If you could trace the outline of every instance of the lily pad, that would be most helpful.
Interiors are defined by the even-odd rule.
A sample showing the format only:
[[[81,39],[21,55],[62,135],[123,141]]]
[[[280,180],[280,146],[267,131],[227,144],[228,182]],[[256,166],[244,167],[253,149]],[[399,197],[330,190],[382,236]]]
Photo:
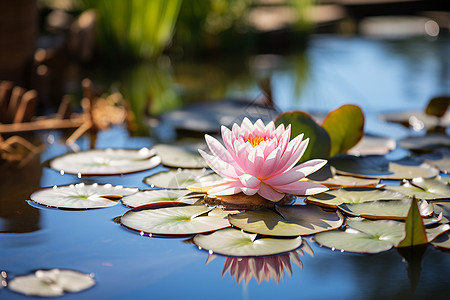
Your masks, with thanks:
[[[410,158],[396,161],[389,161],[383,156],[376,155],[364,156],[341,155],[330,159],[329,163],[336,168],[338,174],[352,176],[367,178],[373,178],[397,180],[410,179],[417,177],[431,178],[439,174],[439,170],[422,161]]]
[[[239,214],[229,215],[229,219],[231,224],[246,231],[261,234],[275,236],[286,236],[309,235],[319,232],[339,228],[343,222],[343,218],[339,213],[333,212],[326,212],[318,207],[311,205],[288,205],[284,206],[276,206],[274,211],[267,208],[255,210],[249,210]]]
[[[331,146],[330,157],[334,156],[338,154],[344,154],[358,143],[364,135],[364,124],[365,122],[364,115],[360,107],[355,105],[344,105],[329,113],[321,125],[329,134],[331,141]]]
[[[52,159],[49,164],[50,167],[58,171],[72,174],[87,175],[109,175],[133,173],[153,168],[161,163],[161,159],[156,155],[155,157],[156,151],[143,148],[139,150],[121,149],[109,149],[81,151],[82,152],[71,153]]]
[[[335,208],[339,205],[344,204],[348,204],[368,202],[376,201],[381,200],[402,200],[407,199],[405,195],[401,193],[382,189],[372,188],[341,188],[327,191],[319,194],[308,196],[305,200],[306,203],[309,203],[322,206]]]
[[[440,248],[446,250],[450,250],[450,232],[448,231],[436,237],[436,239],[431,242],[432,245],[438,248]]]
[[[396,148],[396,142],[394,139],[390,138],[375,136],[368,135],[366,134],[358,143],[347,152],[349,154],[358,156],[361,155],[383,155],[388,153]]]
[[[421,159],[422,158],[428,163],[439,169],[442,173],[446,173],[446,174],[450,173],[450,147],[440,147],[433,149],[433,153],[428,153],[421,155]]]
[[[381,219],[404,220],[406,219],[411,203],[412,199],[406,199],[404,200],[382,200],[370,202],[345,204],[338,205],[338,208],[347,214],[353,216],[362,217],[370,219]],[[434,209],[432,204],[421,199],[418,204],[421,216],[429,216],[433,214]]]
[[[347,219],[347,227],[345,231],[337,230],[329,231],[316,234],[313,238],[320,245],[325,246],[334,250],[338,250],[350,252],[363,253],[377,253],[386,251],[397,245],[405,236],[405,224],[401,222],[390,220],[376,220],[376,221],[359,218]]]
[[[276,125],[285,124],[285,126],[291,123],[291,136],[296,136],[303,133],[305,138],[310,138],[308,146],[300,161],[301,162],[307,161],[307,160],[320,158],[325,159],[330,158],[331,142],[330,137],[325,129],[318,124],[316,122],[309,114],[301,111],[294,111],[292,112],[285,112],[276,117]]]
[[[214,173],[209,172],[203,169],[179,169],[177,170],[171,170],[164,172],[157,173],[148,177],[144,178],[144,182],[149,185],[153,187],[154,186],[162,188],[173,189],[184,189],[188,186],[194,183],[210,181],[218,180],[222,177]]]
[[[202,205],[189,205],[182,206],[159,208],[155,208],[144,206],[140,206],[125,213],[120,219],[121,224],[127,228],[149,234],[168,235],[189,235],[213,231],[231,226],[226,216],[234,211],[225,211],[219,208],[213,208]]]
[[[429,134],[422,136],[413,136],[404,138],[398,141],[398,146],[405,149],[415,151],[429,151],[437,147],[450,147],[450,137],[444,134]]]
[[[322,184],[326,186],[331,189],[343,188],[350,187],[376,187],[379,183],[381,179],[373,178],[363,178],[351,176],[344,176],[336,174],[336,170],[333,166],[326,165],[306,178],[311,181]]]
[[[301,246],[302,242],[302,238],[299,236],[295,238],[286,239],[274,238],[260,238],[255,234],[251,234],[232,228],[226,228],[207,235],[203,234],[197,235],[194,238],[194,243],[205,250],[210,250],[216,253],[229,256],[264,256],[277,254],[291,251]]]
[[[8,288],[13,291],[29,296],[52,297],[61,296],[66,292],[80,292],[93,286],[96,282],[92,275],[71,270],[55,269],[50,270],[37,270],[33,275],[18,276],[11,280],[8,285]]]
[[[153,147],[157,154],[162,160],[162,164],[168,167],[179,168],[204,168],[208,167],[205,161],[198,152],[198,148],[205,148],[206,146],[205,142],[197,143],[184,141],[173,144],[158,144]]]
[[[91,185],[80,183],[66,186],[62,186],[42,189],[35,192],[29,196],[32,201],[45,206],[69,209],[88,209],[108,207],[116,205],[123,196],[130,195],[137,192],[138,188],[126,188],[122,186],[113,186],[110,184],[101,185],[95,183]]]
[[[450,184],[446,183],[441,180],[435,178],[431,179],[415,178],[409,181],[405,181],[402,185],[398,186],[390,186],[386,188],[393,191],[400,192],[411,197],[414,196],[417,198],[426,200],[449,199],[450,197]]]
[[[396,112],[381,114],[379,119],[389,122],[398,123],[408,128],[412,128],[417,131],[424,129],[430,129],[434,128],[439,125],[445,127],[450,125],[450,114],[447,113],[441,118],[431,115],[429,115],[422,111],[414,111],[404,111]]]
[[[153,190],[139,191],[136,193],[122,198],[121,202],[125,205],[129,207],[135,207],[148,204],[156,203],[175,202],[179,202],[189,204],[193,204],[198,201],[200,197],[203,197],[203,195],[194,193],[188,190],[181,190],[159,189],[155,189]]]

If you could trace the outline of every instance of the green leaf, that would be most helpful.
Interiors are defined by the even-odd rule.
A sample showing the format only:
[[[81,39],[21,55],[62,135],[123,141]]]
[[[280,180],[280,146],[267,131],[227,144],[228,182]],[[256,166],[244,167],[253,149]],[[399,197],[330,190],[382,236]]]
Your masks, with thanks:
[[[70,153],[64,155],[53,159],[48,163],[50,167],[60,172],[83,175],[109,175],[133,173],[153,168],[161,163],[161,159],[156,155],[156,151],[143,148],[139,150],[123,149],[99,149]]]
[[[413,196],[419,199],[430,200],[442,199],[446,199],[450,198],[450,185],[441,180],[435,178],[431,179],[417,178],[413,178],[412,180],[404,182],[401,186],[390,186],[386,188],[393,191],[397,191],[409,196]]]
[[[438,117],[443,117],[446,113],[450,104],[450,97],[446,97],[442,96],[444,97],[436,97],[431,99],[428,104],[425,111],[427,115],[432,115]]]
[[[332,166],[336,168],[337,173],[342,175],[355,176],[366,178],[373,178],[399,180],[410,179],[417,177],[431,178],[436,176],[439,174],[439,170],[420,160],[412,158],[407,158],[395,161],[389,161],[384,156],[378,155],[359,156],[345,155],[340,155],[330,159],[329,162]]]
[[[228,228],[226,229],[220,230],[208,235],[202,234],[196,235],[193,240],[195,244],[204,249],[212,251],[216,253],[229,256],[261,256],[272,255],[291,251],[299,247],[302,243],[302,238],[299,236],[295,238],[286,239],[274,238],[258,238],[256,234],[251,234],[232,228]]]
[[[169,144],[157,144],[151,148],[156,151],[157,155],[162,159],[162,164],[169,167],[178,168],[207,168],[208,166],[205,161],[198,152],[198,148],[205,148],[206,144],[203,142],[182,141],[177,143]]]
[[[95,183],[91,185],[81,183],[66,186],[62,186],[42,189],[35,192],[29,196],[32,201],[45,206],[70,209],[88,209],[108,207],[116,205],[118,200],[124,196],[133,194],[137,192],[138,188],[126,188],[122,186],[113,186],[110,184],[101,185]]]
[[[361,217],[372,219],[382,219],[405,220],[407,217],[409,209],[411,205],[411,199],[408,198],[403,200],[382,200],[370,202],[346,204],[342,204],[338,206],[342,211],[352,216],[356,216]],[[420,207],[420,214],[423,216],[428,216],[432,215],[433,211],[433,205],[421,199],[419,203]]]
[[[186,235],[209,232],[231,226],[226,216],[230,213],[234,213],[237,211],[225,211],[219,208],[212,208],[202,205],[189,205],[187,206],[181,206],[158,208],[155,209],[151,207],[141,206],[126,212],[120,219],[122,225],[130,229],[149,234],[170,235]]]
[[[339,189],[329,190],[329,191],[314,195],[308,196],[305,200],[306,203],[311,203],[316,205],[335,208],[339,205],[344,204],[348,204],[368,202],[376,201],[381,200],[403,200],[406,198],[404,194],[397,192],[386,190],[379,189],[375,188],[341,188]]]
[[[405,224],[405,230],[406,234],[404,239],[396,246],[400,248],[403,247],[408,247],[420,245],[428,243],[428,240],[424,224],[420,213],[417,199],[413,198],[408,214]]]
[[[331,140],[331,149],[330,156],[334,156],[338,154],[343,154],[345,153],[360,141],[364,134],[364,125],[365,121],[363,112],[359,106],[346,104],[329,113],[323,122],[322,126],[328,133]]]
[[[220,176],[214,173],[209,173],[208,171],[200,169],[179,169],[177,170],[170,170],[166,172],[162,172],[146,177],[143,181],[147,184],[153,187],[158,187],[170,189],[185,189],[186,187],[195,183],[206,181],[213,181],[221,178]]]
[[[339,228],[343,222],[343,216],[334,212],[326,212],[318,207],[311,205],[287,205],[285,206],[275,206],[276,211],[268,209],[249,210],[245,212],[233,215],[229,215],[229,220],[232,225],[240,228],[249,232],[275,236],[287,236],[308,235],[323,231]]]
[[[310,138],[307,148],[300,161],[300,163],[311,159],[319,158],[326,159],[330,157],[331,144],[330,137],[327,132],[327,131],[314,121],[310,115],[301,111],[284,112],[276,117],[275,121],[277,126],[283,123],[286,126],[291,123],[291,137],[294,137],[303,133],[305,139]]]
[[[138,191],[137,193],[127,196],[123,197],[121,200],[123,204],[129,207],[135,207],[148,204],[156,203],[173,202],[177,202],[189,204],[193,204],[199,200],[199,198],[204,196],[203,194],[199,194],[193,193],[189,190],[185,190],[153,189],[155,190]]]
[[[96,281],[90,274],[86,274],[71,270],[51,269],[53,270],[37,270],[34,274],[22,276],[18,276],[11,280],[8,285],[8,288],[16,292],[30,296],[51,297],[62,296],[66,292],[79,292],[89,288],[95,285]]]
[[[335,250],[362,253],[377,253],[389,250],[390,249],[399,243],[404,236],[404,224],[401,222],[390,220],[379,220],[375,221],[358,218],[349,218],[347,221],[347,227],[345,231],[337,230],[322,232],[317,234],[312,238],[319,244]]]

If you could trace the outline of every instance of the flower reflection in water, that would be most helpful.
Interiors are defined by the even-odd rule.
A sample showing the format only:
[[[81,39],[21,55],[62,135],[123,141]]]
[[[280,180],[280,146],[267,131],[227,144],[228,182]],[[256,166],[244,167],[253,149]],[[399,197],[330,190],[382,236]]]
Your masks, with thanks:
[[[285,271],[292,278],[293,270],[291,262],[301,268],[304,266],[299,256],[303,256],[305,252],[313,257],[314,255],[313,251],[304,239],[302,248],[290,252],[278,255],[262,257],[226,257],[225,260],[222,272],[223,277],[228,271],[231,277],[234,278],[239,285],[244,280],[247,284],[253,277],[259,285],[263,281],[267,281],[274,280],[278,285],[280,279],[284,279]],[[207,263],[208,263],[215,258],[215,255],[209,255]]]

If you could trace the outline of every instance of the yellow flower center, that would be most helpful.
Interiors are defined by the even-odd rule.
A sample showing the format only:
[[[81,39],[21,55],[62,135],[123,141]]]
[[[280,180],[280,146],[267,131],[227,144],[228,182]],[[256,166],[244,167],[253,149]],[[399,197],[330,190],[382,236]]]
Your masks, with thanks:
[[[247,141],[254,147],[260,143],[262,141],[266,139],[260,137],[256,137],[250,136],[252,137],[249,137]]]

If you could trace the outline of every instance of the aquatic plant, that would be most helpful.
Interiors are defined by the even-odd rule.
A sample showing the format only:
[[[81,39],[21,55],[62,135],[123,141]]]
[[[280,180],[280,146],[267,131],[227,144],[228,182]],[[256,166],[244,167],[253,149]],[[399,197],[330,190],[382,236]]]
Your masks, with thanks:
[[[311,160],[302,164],[295,166],[302,156],[310,139],[303,140],[303,135],[299,135],[290,141],[291,125],[286,127],[282,124],[275,128],[275,123],[269,122],[266,126],[260,119],[253,124],[248,118],[244,118],[240,126],[235,123],[231,131],[222,125],[222,136],[225,146],[209,135],[204,135],[212,155],[200,149],[199,152],[213,170],[224,178],[220,180],[191,185],[189,188],[193,190],[208,190],[207,194],[218,195],[232,195],[242,192],[247,195],[253,195],[257,194],[271,201],[280,201],[286,194],[307,195],[319,193],[329,189],[321,184],[300,180],[316,171],[326,164],[326,160],[320,159]]]

